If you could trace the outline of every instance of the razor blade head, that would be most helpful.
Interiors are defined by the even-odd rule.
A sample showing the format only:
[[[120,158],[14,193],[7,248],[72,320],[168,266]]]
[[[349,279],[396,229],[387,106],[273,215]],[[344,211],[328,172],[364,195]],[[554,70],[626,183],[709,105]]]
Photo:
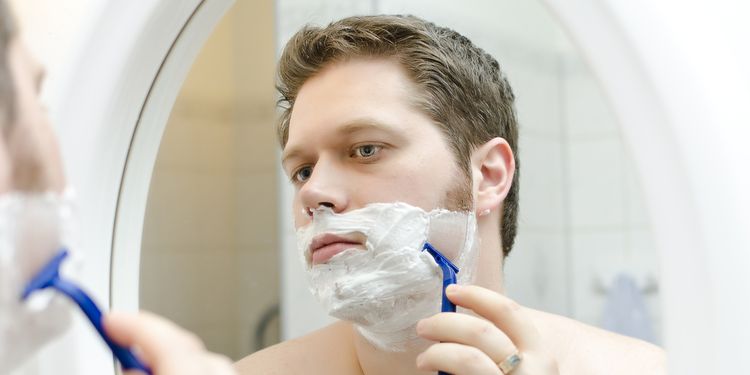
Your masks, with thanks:
[[[68,255],[67,249],[63,248],[46,264],[41,269],[29,282],[24,289],[24,290],[20,299],[25,300],[34,292],[52,286],[59,277],[59,271],[61,263],[63,262]]]

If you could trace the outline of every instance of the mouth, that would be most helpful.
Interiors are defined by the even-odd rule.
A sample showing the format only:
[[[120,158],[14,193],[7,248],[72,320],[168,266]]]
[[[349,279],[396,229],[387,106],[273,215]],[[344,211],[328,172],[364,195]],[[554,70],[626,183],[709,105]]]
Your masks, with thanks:
[[[311,262],[313,265],[326,263],[334,256],[346,250],[354,248],[357,249],[364,249],[364,239],[362,235],[356,233],[344,235],[336,235],[329,233],[325,233],[315,237],[310,245],[309,250],[311,257]]]

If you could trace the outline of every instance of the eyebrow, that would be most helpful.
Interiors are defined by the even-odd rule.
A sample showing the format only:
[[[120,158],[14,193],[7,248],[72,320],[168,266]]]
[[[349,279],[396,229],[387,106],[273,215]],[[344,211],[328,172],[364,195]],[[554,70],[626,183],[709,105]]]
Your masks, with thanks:
[[[366,131],[381,131],[397,137],[403,139],[404,137],[394,125],[369,117],[360,117],[346,122],[336,130],[337,133],[347,136]],[[285,148],[282,153],[282,166],[290,159],[296,158],[305,153],[301,147],[297,146],[293,146],[290,148]]]
[[[344,123],[339,131],[344,134],[347,135],[368,130],[384,131],[390,133],[398,133],[398,131],[394,125],[369,117],[362,117]]]

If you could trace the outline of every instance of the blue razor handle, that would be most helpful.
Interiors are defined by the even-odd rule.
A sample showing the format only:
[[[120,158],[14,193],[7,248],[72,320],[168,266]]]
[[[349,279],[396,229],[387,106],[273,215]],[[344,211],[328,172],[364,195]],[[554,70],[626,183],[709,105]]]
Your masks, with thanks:
[[[454,265],[451,261],[430,244],[425,242],[423,249],[427,251],[435,260],[441,269],[443,273],[442,303],[441,312],[456,312],[456,305],[448,299],[446,293],[446,289],[449,285],[457,283],[456,275],[459,271],[458,267]],[[438,375],[451,375],[439,370]]]
[[[25,300],[35,291],[51,287],[72,299],[82,310],[91,323],[109,347],[122,366],[123,370],[138,370],[150,375],[153,373],[142,361],[135,356],[131,350],[115,343],[109,338],[104,330],[101,310],[97,306],[93,300],[76,284],[60,277],[59,272],[60,265],[68,255],[67,249],[62,248],[56,256],[45,265],[29,283],[24,290],[21,299]]]
[[[442,305],[441,310],[443,312],[456,312],[456,306],[447,297],[445,291],[449,285],[457,283],[456,275],[459,271],[458,267],[454,265],[451,261],[430,244],[426,242],[422,250],[426,250],[435,260],[441,269],[443,273]]]

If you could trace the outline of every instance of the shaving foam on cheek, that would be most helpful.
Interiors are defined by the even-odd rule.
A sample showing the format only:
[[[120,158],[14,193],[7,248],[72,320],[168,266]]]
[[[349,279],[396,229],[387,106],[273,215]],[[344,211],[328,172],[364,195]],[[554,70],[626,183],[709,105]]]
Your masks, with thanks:
[[[0,195],[0,374],[8,373],[20,365],[43,346],[70,326],[72,317],[71,305],[49,290],[40,292],[23,302],[20,296],[32,277],[64,246],[75,247],[74,234],[76,227],[73,218],[73,194],[70,189],[63,193],[28,193],[14,192]],[[74,276],[80,265],[79,254],[74,252],[72,261],[61,272],[66,275]]]
[[[378,348],[386,350],[403,351],[420,340],[416,334],[415,326],[418,321],[439,312],[442,296],[442,272],[432,257],[422,249],[427,240],[459,266],[459,283],[471,283],[478,245],[476,239],[476,219],[472,213],[435,210],[430,212],[402,203],[387,204],[377,203],[343,214],[336,214],[326,207],[314,211],[312,223],[297,230],[298,245],[308,274],[311,291],[331,316],[353,322],[362,336]],[[358,233],[366,238],[365,249],[352,248],[337,254],[324,264],[311,265],[310,245],[315,237],[327,233],[342,235]]]

